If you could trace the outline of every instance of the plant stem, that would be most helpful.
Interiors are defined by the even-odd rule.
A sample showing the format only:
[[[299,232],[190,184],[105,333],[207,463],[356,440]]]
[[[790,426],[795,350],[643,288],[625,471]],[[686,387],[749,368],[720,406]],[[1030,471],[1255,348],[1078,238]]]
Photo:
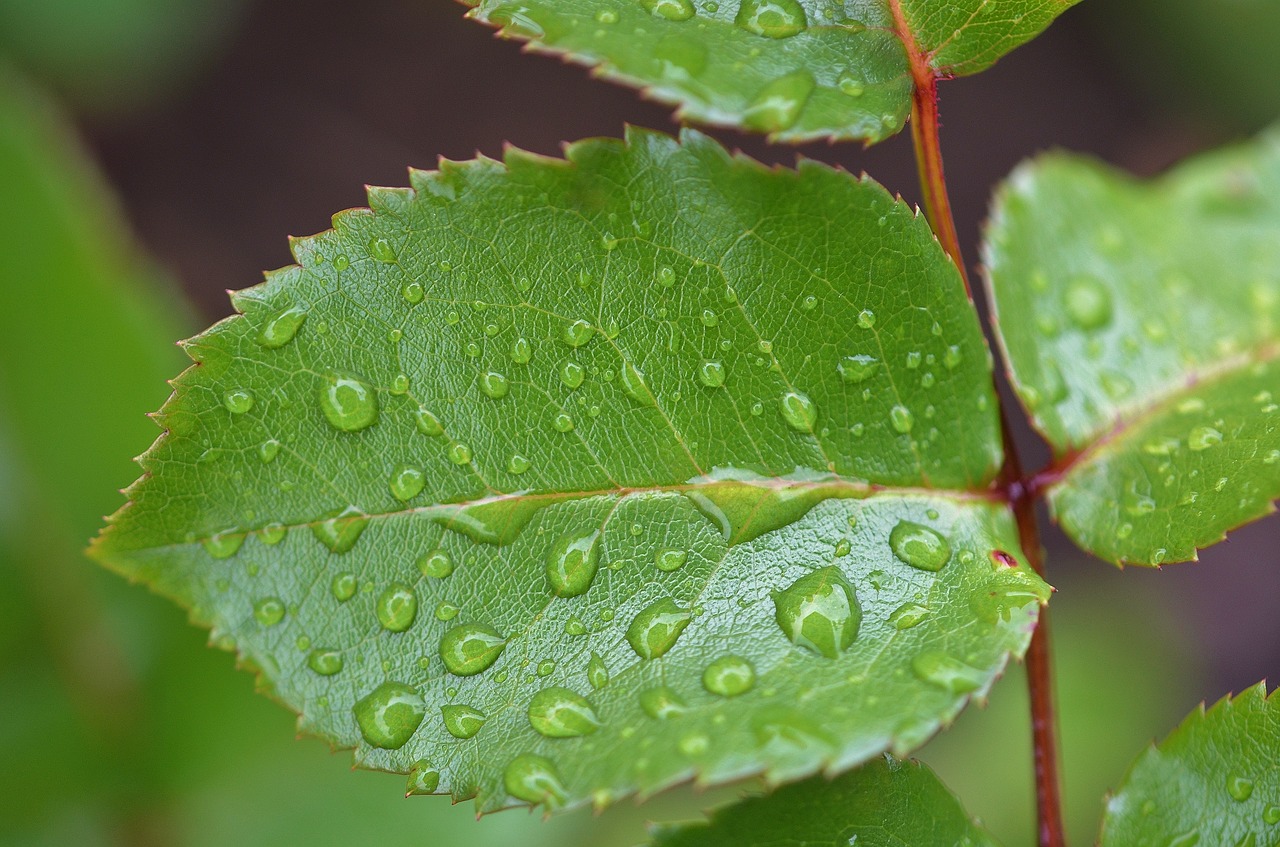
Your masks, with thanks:
[[[1066,847],[1063,827],[1056,717],[1053,694],[1048,609],[1042,609],[1025,658],[1029,690],[1036,790],[1039,847]],[[940,145],[937,78],[912,42],[905,39],[911,59],[915,88],[912,116],[914,146],[927,217],[941,245],[957,267],[971,300],[972,293],[948,196]],[[1035,512],[1035,499],[1026,482],[1018,453],[1011,437],[1008,417],[1002,405],[1000,411],[1005,459],[997,482],[1014,512],[1021,546],[1031,566],[1042,578],[1046,575]]]

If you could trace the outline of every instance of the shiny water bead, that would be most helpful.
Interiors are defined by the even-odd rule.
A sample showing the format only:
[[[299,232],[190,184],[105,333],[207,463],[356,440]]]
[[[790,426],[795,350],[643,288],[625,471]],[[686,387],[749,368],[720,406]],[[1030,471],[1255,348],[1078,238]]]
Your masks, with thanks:
[[[345,602],[353,597],[357,588],[357,579],[354,573],[347,572],[336,574],[331,583],[330,590],[335,599],[341,602]]]
[[[895,404],[890,411],[890,421],[892,426],[895,431],[901,434],[907,434],[913,429],[914,423],[914,415],[908,408],[900,404]]]
[[[375,614],[381,626],[391,632],[403,632],[409,629],[416,619],[418,608],[418,601],[416,593],[410,586],[397,582],[390,585],[380,593],[375,603]]]
[[[864,329],[869,329],[875,326],[877,318],[874,312],[865,308],[858,314],[857,321],[858,326]]]
[[[587,532],[569,532],[559,537],[548,552],[545,567],[546,576],[553,592],[560,597],[573,597],[585,593],[589,588],[598,570],[600,554],[600,533],[598,529]]]
[[[797,121],[815,87],[813,77],[806,71],[797,71],[773,80],[761,88],[754,96],[744,111],[742,120],[745,126],[761,132],[779,132],[793,126]]]
[[[530,341],[523,337],[519,337],[513,342],[510,353],[511,361],[516,364],[526,364],[531,361],[532,355],[532,346]]]
[[[1251,797],[1254,789],[1254,780],[1245,776],[1237,774],[1232,774],[1227,778],[1226,785],[1228,794],[1237,802],[1245,802]]]
[[[791,428],[799,432],[812,432],[817,420],[818,414],[816,407],[806,394],[792,391],[783,395],[780,402],[780,408],[783,419]]]
[[[269,349],[276,349],[284,346],[294,339],[298,330],[306,319],[308,313],[298,305],[283,310],[272,317],[263,327],[258,338],[260,344]]]
[[[286,536],[288,529],[284,524],[277,522],[272,522],[263,526],[259,532],[259,536],[264,544],[273,546],[281,542]]]
[[[672,21],[684,21],[694,16],[695,11],[691,0],[640,0],[640,5],[653,16]],[[670,268],[663,268],[664,271],[670,272]]]
[[[927,651],[916,656],[912,662],[913,673],[921,680],[954,695],[966,694],[979,689],[984,681],[982,672],[940,651]]]
[[[642,710],[650,717],[657,720],[664,720],[680,716],[687,711],[687,707],[683,699],[672,689],[666,686],[659,686],[644,690],[639,696],[639,700]]]
[[[493,399],[501,399],[509,393],[510,385],[506,376],[500,373],[491,371],[481,374],[480,379],[480,386],[483,393]]]
[[[236,554],[243,544],[246,534],[239,530],[226,530],[215,533],[202,541],[202,546],[209,555],[216,559],[226,559]]]
[[[259,458],[263,463],[268,464],[274,461],[279,454],[281,447],[281,442],[275,439],[268,439],[260,444],[258,450]]]
[[[952,551],[949,543],[940,533],[928,527],[914,522],[904,520],[898,522],[890,534],[890,546],[895,556],[901,561],[917,569],[934,572],[940,571],[950,559]]]
[[[459,607],[447,602],[443,601],[438,603],[434,611],[435,617],[441,621],[449,621],[456,617],[461,611]]]
[[[429,765],[426,760],[418,760],[411,768],[406,780],[406,797],[416,795],[429,795],[435,793],[439,785],[441,776],[439,771]]]
[[[1201,452],[1209,449],[1222,443],[1224,439],[1223,432],[1211,426],[1197,426],[1190,431],[1187,441],[1189,447],[1192,451]]]
[[[310,653],[307,660],[308,667],[314,672],[323,676],[331,676],[341,671],[344,664],[343,657],[338,651],[326,649],[317,649]]]
[[[453,736],[460,739],[468,739],[473,737],[477,734],[487,721],[487,716],[476,708],[466,705],[446,705],[441,707],[442,720],[447,731]]]
[[[320,392],[320,405],[326,420],[336,429],[346,432],[353,432],[365,429],[376,421],[379,411],[377,397],[373,388],[361,377],[352,373],[332,372],[323,379]]]
[[[676,275],[673,269],[669,267],[663,267],[659,269],[656,277],[656,281],[659,286],[663,288],[670,288],[674,286],[676,281]]]
[[[1092,278],[1082,277],[1071,281],[1064,292],[1064,307],[1069,318],[1079,328],[1085,330],[1096,330],[1106,325],[1111,321],[1113,307],[1109,291],[1100,283]]]
[[[428,436],[438,436],[442,434],[444,430],[442,425],[435,415],[425,408],[420,408],[414,413],[415,424],[419,431]]]
[[[402,291],[402,295],[405,301],[411,304],[416,304],[420,302],[424,299],[425,293],[422,285],[417,282],[410,282],[403,287]]]
[[[446,550],[436,550],[421,557],[417,563],[419,571],[426,577],[441,579],[448,577],[453,573],[454,567],[453,559]]]
[[[322,520],[311,525],[312,535],[334,554],[344,554],[352,549],[367,525],[368,517],[353,506],[331,514]]]
[[[448,457],[451,462],[456,465],[465,465],[470,463],[472,459],[472,453],[469,445],[461,442],[456,442],[449,447],[448,453]]]
[[[726,655],[715,660],[705,669],[702,678],[704,686],[710,693],[728,698],[738,696],[750,690],[755,685],[756,675],[753,665],[747,659],[734,655]]]
[[[609,682],[609,674],[606,663],[599,654],[593,652],[591,658],[588,663],[587,674],[588,681],[593,689],[598,690],[604,687]]]
[[[562,334],[562,340],[571,347],[575,348],[580,347],[587,343],[592,338],[593,330],[591,326],[587,321],[579,319],[574,321],[566,326]]]
[[[927,619],[931,611],[926,607],[917,603],[908,602],[898,607],[890,614],[889,624],[898,630],[905,630],[913,628]]]
[[[817,570],[800,578],[787,588],[774,594],[776,622],[791,642],[833,660],[850,647],[856,639],[862,618],[862,611],[852,587],[841,570],[833,565]]]
[[[692,613],[679,607],[672,598],[664,598],[651,604],[635,616],[626,633],[626,639],[637,655],[644,659],[659,658],[671,649],[692,619]]]
[[[703,385],[709,388],[718,388],[724,385],[726,377],[725,367],[722,362],[709,360],[701,363],[698,369],[698,378]]]
[[[804,9],[797,0],[743,0],[735,19],[735,23],[744,29],[754,34],[773,39],[791,38],[807,28],[807,19]]]
[[[586,736],[595,732],[601,727],[600,719],[587,699],[573,691],[562,687],[551,687],[540,690],[533,696],[527,712],[530,725],[540,734],[549,738],[566,738]]]
[[[529,470],[532,464],[530,459],[522,454],[516,453],[511,456],[507,464],[507,471],[515,475],[520,475]]]
[[[458,676],[471,676],[482,672],[494,664],[506,646],[506,641],[493,627],[482,624],[464,624],[449,630],[441,639],[439,653],[449,671]]]
[[[503,782],[506,792],[516,799],[535,804],[543,804],[550,808],[556,808],[565,802],[567,792],[553,764],[546,758],[531,754],[523,754],[514,758],[504,771]]]
[[[238,415],[246,413],[253,407],[255,400],[253,393],[249,389],[237,388],[226,391],[223,396],[223,405],[230,413]]]
[[[559,372],[560,380],[564,385],[572,390],[580,387],[583,383],[585,379],[585,369],[579,364],[571,360],[566,360],[561,366]]]
[[[687,551],[679,549],[661,549],[655,555],[655,566],[660,570],[666,572],[672,572],[680,569],[687,561],[688,555]]]
[[[877,358],[867,355],[854,355],[843,357],[837,366],[837,370],[842,380],[846,383],[855,384],[863,382],[870,378],[875,372],[879,364]]]
[[[254,602],[253,613],[255,618],[263,627],[271,627],[281,622],[285,614],[285,607],[280,599],[273,597],[267,597]]]
[[[422,492],[426,483],[426,477],[422,468],[412,464],[403,463],[395,466],[392,471],[389,481],[389,487],[392,494],[396,499],[406,503]]]
[[[394,249],[387,238],[374,238],[369,243],[369,251],[371,256],[378,261],[386,263],[395,263],[397,259]]]
[[[645,406],[654,406],[656,401],[645,382],[643,373],[630,362],[624,362],[620,372],[620,381],[623,391],[634,401]]]
[[[552,424],[555,430],[562,433],[568,433],[574,429],[575,425],[572,419],[567,413],[561,412],[556,415],[553,419]]]
[[[383,683],[354,705],[353,714],[364,740],[372,746],[384,749],[398,749],[406,744],[417,730],[425,716],[425,707],[421,695],[412,687],[401,682],[389,681]]]

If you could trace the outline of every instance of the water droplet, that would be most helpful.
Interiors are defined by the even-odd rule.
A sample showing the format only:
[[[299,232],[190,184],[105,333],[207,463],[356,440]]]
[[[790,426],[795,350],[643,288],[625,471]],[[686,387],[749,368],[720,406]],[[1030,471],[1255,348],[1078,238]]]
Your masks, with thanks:
[[[480,379],[480,386],[483,393],[493,399],[501,399],[507,395],[510,387],[507,377],[500,373],[491,371],[481,374]]]
[[[438,603],[434,611],[434,615],[438,621],[448,621],[453,619],[460,613],[460,609],[456,606],[450,603],[441,601],[443,602]]]
[[[465,465],[470,463],[472,458],[472,453],[469,445],[461,442],[455,442],[448,448],[448,457],[450,461],[456,465]]]
[[[562,535],[552,546],[547,555],[545,572],[553,592],[560,597],[572,597],[581,595],[588,590],[597,572],[600,553],[600,531],[594,530],[585,534],[572,532]]]
[[[425,716],[425,708],[422,698],[415,689],[402,683],[389,681],[382,684],[354,705],[353,713],[365,741],[372,746],[385,749],[398,749],[406,744],[416,731]]]
[[[563,332],[562,337],[565,343],[574,348],[580,347],[587,343],[592,337],[593,333],[592,327],[587,321],[579,319],[566,326]]]
[[[672,598],[664,598],[651,604],[635,616],[626,633],[626,639],[636,653],[643,659],[659,658],[671,649],[692,618],[691,612],[680,608]]]
[[[879,363],[877,359],[868,355],[845,356],[837,366],[837,371],[845,383],[854,384],[862,383],[873,375]]]
[[[1247,801],[1253,792],[1254,786],[1254,781],[1250,778],[1237,774],[1233,774],[1228,777],[1226,784],[1228,793],[1235,801],[1240,802]]]
[[[404,286],[401,292],[404,300],[411,304],[416,304],[422,301],[424,297],[424,290],[421,284],[416,282],[410,282]]]
[[[559,412],[553,419],[553,426],[558,432],[565,433],[572,431],[575,427],[573,420],[567,413]]]
[[[347,373],[333,372],[324,379],[320,394],[320,405],[327,420],[336,429],[347,432],[359,431],[371,425],[378,418],[378,405],[376,393],[360,376]]]
[[[223,405],[230,412],[237,415],[246,413],[253,407],[255,398],[251,390],[241,388],[227,390],[223,396]]]
[[[1280,824],[1280,805],[1270,804],[1263,810],[1263,819],[1265,823],[1272,826]]]
[[[273,316],[264,326],[259,336],[259,341],[261,345],[269,349],[276,349],[284,346],[294,339],[298,330],[307,318],[307,312],[299,306],[293,306],[282,311]]]
[[[678,741],[677,746],[681,753],[692,758],[706,753],[710,746],[710,740],[706,735],[699,733],[694,733],[684,736]]]
[[[694,16],[695,10],[690,0],[640,0],[640,5],[652,15],[673,21],[684,21]]]
[[[464,624],[449,630],[441,639],[439,653],[449,671],[458,676],[471,676],[482,672],[492,666],[506,646],[506,641],[494,628],[483,624]]]
[[[587,668],[587,674],[588,682],[594,690],[598,690],[604,687],[609,682],[609,673],[606,664],[601,656],[597,653],[593,652]]]
[[[532,354],[532,349],[531,344],[525,337],[519,337],[513,342],[510,354],[512,362],[518,364],[526,364],[531,360]]]
[[[353,506],[346,509],[330,513],[325,519],[311,525],[313,536],[335,554],[342,554],[351,550],[367,525],[367,516]]]
[[[807,71],[796,71],[773,80],[762,87],[749,103],[742,116],[743,125],[760,132],[779,132],[789,128],[795,124],[804,108],[814,88],[813,77]],[[795,0],[765,0],[773,3],[784,2],[791,3]],[[748,4],[754,0],[745,0]]]
[[[395,498],[403,502],[409,501],[422,492],[426,483],[426,479],[423,469],[415,465],[402,463],[395,466],[389,480],[389,487],[392,494]]]
[[[407,778],[406,787],[406,797],[414,795],[429,795],[434,793],[439,786],[440,778],[440,772],[432,767],[424,760],[418,760],[411,768]]]
[[[636,402],[644,406],[654,406],[656,401],[645,382],[643,373],[636,368],[631,362],[626,361],[620,371],[620,381],[624,392]]]
[[[442,579],[451,575],[454,569],[453,559],[446,550],[436,550],[419,558],[417,565],[420,572],[426,577]]]
[[[734,655],[727,655],[714,660],[704,671],[702,679],[704,687],[711,693],[728,698],[735,697],[747,692],[754,686],[756,678],[755,669],[747,659]]]
[[[862,615],[854,590],[840,570],[832,565],[815,571],[800,578],[785,590],[775,593],[776,621],[790,641],[828,658],[836,658],[853,643],[857,635]]]
[[[776,39],[792,37],[803,31],[807,26],[807,20],[804,9],[797,0],[743,0],[735,19],[735,23],[753,34]]]
[[[335,650],[317,649],[310,653],[307,660],[308,667],[314,672],[323,676],[331,676],[341,671],[343,667],[343,659],[341,654]]]
[[[237,529],[229,529],[215,533],[202,541],[202,546],[209,555],[216,559],[225,559],[237,554],[243,543],[247,534]]]
[[[284,539],[287,533],[287,527],[279,522],[273,522],[263,526],[260,531],[260,537],[264,544],[270,545],[274,546]]]
[[[536,693],[529,704],[528,715],[530,725],[541,735],[551,738],[565,738],[585,736],[593,733],[600,728],[601,723],[590,703],[582,696],[564,687],[548,687]]]
[[[890,411],[890,418],[891,424],[894,430],[901,434],[907,434],[912,430],[914,423],[914,415],[910,410],[901,404],[897,404],[892,407]]]
[[[660,570],[666,572],[670,572],[678,570],[686,563],[688,555],[687,551],[680,549],[673,549],[672,548],[659,550],[655,556],[655,566]]]
[[[353,573],[345,572],[335,576],[331,583],[330,589],[335,599],[341,602],[345,602],[351,598],[355,594],[357,586],[357,578]]]
[[[1212,426],[1197,426],[1191,430],[1188,439],[1188,445],[1191,450],[1199,452],[1221,444],[1224,438],[1222,432]]]
[[[844,73],[839,78],[837,82],[837,86],[841,92],[852,97],[859,97],[864,93],[865,87],[863,81],[859,78],[849,73]]]
[[[526,457],[521,454],[513,454],[508,461],[507,471],[515,475],[520,475],[528,471],[531,466],[531,461]]]
[[[253,610],[254,617],[263,627],[271,627],[281,622],[285,614],[285,607],[280,599],[273,597],[261,599],[254,603]]]
[[[812,432],[817,420],[818,414],[816,406],[805,394],[792,391],[783,395],[780,402],[780,409],[784,420],[793,429],[800,432]]]
[[[419,431],[428,436],[438,436],[444,433],[443,427],[438,419],[431,412],[424,408],[419,408],[415,414],[415,423]]]
[[[659,286],[663,288],[669,288],[673,287],[676,281],[676,275],[673,269],[669,267],[663,267],[659,269],[656,277],[656,281]]]
[[[860,327],[865,329],[869,329],[875,326],[876,320],[876,316],[872,310],[862,310],[857,317],[857,322]]]
[[[642,709],[649,717],[659,720],[664,720],[679,716],[685,713],[687,709],[684,701],[674,690],[666,686],[659,686],[643,691],[639,696],[639,701]]]
[[[508,794],[517,799],[534,804],[544,804],[549,808],[554,808],[563,804],[566,798],[566,791],[553,764],[546,758],[530,754],[523,754],[514,758],[504,771],[504,785]]]
[[[1068,316],[1082,330],[1093,330],[1101,328],[1110,322],[1112,314],[1112,306],[1111,295],[1102,284],[1092,278],[1082,277],[1074,280],[1068,285],[1064,293],[1064,306]]]
[[[941,570],[950,559],[952,551],[950,545],[944,537],[935,530],[914,522],[903,520],[895,526],[890,535],[890,546],[895,556],[904,563],[921,570],[936,572]]]
[[[576,389],[582,385],[585,378],[585,371],[583,367],[574,361],[568,360],[563,363],[560,369],[560,378],[563,384],[571,389]]]
[[[698,377],[702,384],[710,388],[717,388],[723,386],[725,382],[726,374],[725,368],[722,362],[709,360],[702,362],[698,369]]]
[[[920,680],[942,689],[954,695],[969,693],[980,688],[983,682],[983,676],[980,671],[940,651],[927,651],[916,656],[912,662],[912,670]]]
[[[277,457],[281,448],[281,443],[275,439],[268,439],[260,444],[258,450],[258,454],[261,461],[268,464],[274,461]]]
[[[893,627],[898,630],[905,630],[913,628],[928,618],[930,611],[927,607],[916,603],[904,603],[892,612],[888,620]]]
[[[487,721],[487,716],[479,710],[467,705],[446,705],[441,707],[441,712],[444,725],[447,731],[456,738],[467,739],[474,737]]]
[[[409,629],[416,618],[418,607],[417,595],[412,588],[402,583],[391,583],[378,597],[375,604],[375,611],[378,621],[384,629],[393,632],[402,632]]]

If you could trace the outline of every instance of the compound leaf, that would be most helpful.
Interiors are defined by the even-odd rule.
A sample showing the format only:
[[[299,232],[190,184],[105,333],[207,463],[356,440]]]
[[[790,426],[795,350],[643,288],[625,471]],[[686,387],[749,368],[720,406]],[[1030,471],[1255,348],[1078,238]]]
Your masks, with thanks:
[[[1280,493],[1280,283],[1280,133],[1272,132],[1253,144],[1200,158],[1153,182],[1144,184],[1096,163],[1065,155],[1048,156],[1017,170],[998,199],[986,248],[989,282],[1015,389],[1060,458],[1049,488],[1050,505],[1068,533],[1086,549],[1114,562],[1156,565],[1195,558],[1197,549],[1219,541],[1228,530],[1271,512]]]
[[[903,845],[967,845],[971,847],[994,847],[995,842],[967,816],[956,799],[929,769],[920,763],[883,757],[832,780],[817,776],[779,789],[766,796],[751,797],[715,811],[707,822],[667,826],[656,831],[652,847],[848,847],[899,847]]]
[[[1225,698],[1206,712],[1203,705],[1164,741],[1141,754],[1118,791],[1108,802],[1101,835],[1101,847],[1148,847],[1203,844],[1274,845],[1280,823],[1280,712],[1262,682],[1233,698]]]
[[[691,132],[683,141],[635,130],[625,142],[583,141],[558,161],[509,150],[505,165],[484,159],[411,174],[412,190],[371,189],[371,208],[338,214],[334,230],[293,243],[298,264],[233,297],[240,312],[184,345],[198,364],[184,372],[157,420],[168,430],[141,461],[145,474],[93,549],[104,562],[180,601],[262,674],[263,684],[300,713],[303,729],[357,750],[360,764],[410,773],[410,790],[478,797],[482,811],[519,803],[602,804],[693,777],[712,782],[762,772],[779,781],[917,746],[989,687],[1010,655],[1024,649],[1047,587],[1023,566],[1008,508],[987,489],[1002,457],[987,350],[961,281],[921,218],[874,183],[806,161],[797,171],[765,169]]]
[[[532,49],[559,54],[596,69],[600,76],[639,87],[656,99],[675,104],[686,119],[765,132],[790,142],[824,138],[878,141],[899,132],[910,113],[916,73],[939,77],[974,74],[1037,34],[1077,0],[966,0],[944,3],[927,0],[855,0],[846,4],[815,0],[575,0],[463,0],[473,7],[470,17],[501,27],[502,36],[528,40]]]

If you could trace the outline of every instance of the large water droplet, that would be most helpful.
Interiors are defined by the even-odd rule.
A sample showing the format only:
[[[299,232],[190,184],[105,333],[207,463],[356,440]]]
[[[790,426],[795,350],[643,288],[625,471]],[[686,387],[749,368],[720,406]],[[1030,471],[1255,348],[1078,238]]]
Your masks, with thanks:
[[[551,738],[565,738],[585,736],[597,731],[602,723],[586,698],[566,688],[560,687],[548,687],[534,694],[528,708],[529,724],[541,735]]]
[[[704,671],[702,679],[704,686],[710,693],[729,698],[740,695],[748,691],[754,686],[756,678],[755,669],[747,659],[734,655],[727,655],[714,660]]]
[[[1254,780],[1245,776],[1237,774],[1233,774],[1228,777],[1226,785],[1228,793],[1236,802],[1244,802],[1248,800],[1253,793],[1254,785]]]
[[[425,708],[422,698],[414,688],[402,683],[389,681],[382,684],[354,705],[353,713],[365,741],[372,746],[385,749],[398,749],[408,742],[425,717]]]
[[[341,671],[344,664],[343,656],[337,651],[326,649],[317,649],[310,653],[307,660],[308,667],[314,672],[323,676],[331,676]]]
[[[642,710],[650,717],[659,720],[664,720],[680,716],[688,710],[682,698],[672,689],[666,686],[658,686],[644,690],[639,696],[639,700]]]
[[[378,404],[375,390],[361,377],[350,373],[333,372],[325,377],[320,392],[320,404],[325,417],[332,426],[341,431],[354,432],[369,427],[378,418]]]
[[[454,567],[453,559],[446,550],[436,550],[419,558],[417,565],[420,572],[427,577],[441,579],[448,577],[453,573]]]
[[[339,602],[345,602],[351,599],[355,594],[357,587],[357,579],[354,573],[347,572],[336,574],[331,583],[330,590],[335,599]]]
[[[636,653],[643,659],[652,659],[660,657],[669,651],[692,619],[691,611],[680,608],[672,598],[664,598],[653,603],[637,614],[628,628],[626,636],[628,642]]]
[[[416,795],[429,795],[434,793],[439,786],[440,778],[440,773],[425,760],[418,760],[411,768],[406,781],[406,797]]]
[[[389,487],[392,494],[395,498],[403,502],[409,501],[422,492],[426,483],[426,478],[423,469],[415,465],[404,463],[395,466],[389,480]]]
[[[482,672],[494,664],[506,646],[506,641],[493,627],[482,624],[464,624],[449,630],[441,639],[439,653],[449,671],[458,676],[471,676]]]
[[[999,573],[990,584],[979,589],[971,596],[969,606],[979,619],[985,622],[1010,621],[1015,611],[1031,603],[1040,603],[1047,600],[1047,589],[1040,581],[1022,570],[1007,570]]]
[[[561,366],[559,374],[562,383],[567,387],[571,389],[576,389],[582,385],[585,378],[585,371],[583,367],[576,362],[567,359]]]
[[[786,589],[774,594],[777,623],[790,641],[828,658],[836,658],[853,644],[859,629],[862,613],[853,589],[842,572],[836,566],[828,566],[803,576]]]
[[[428,436],[438,436],[444,433],[443,426],[433,413],[424,408],[419,408],[415,413],[415,423],[419,431]]]
[[[274,439],[267,439],[260,444],[258,451],[260,460],[264,463],[268,464],[274,461],[279,454],[281,447],[281,441]]]
[[[977,690],[983,684],[983,676],[980,671],[940,651],[929,651],[917,655],[912,662],[912,670],[919,679],[955,695],[965,694]]]
[[[673,21],[684,21],[694,16],[695,12],[693,5],[689,0],[640,0],[640,5],[652,15]]]
[[[675,571],[683,567],[687,560],[688,556],[687,551],[679,549],[661,549],[655,555],[655,566],[660,570],[667,572]]]
[[[752,129],[763,132],[779,132],[789,128],[795,124],[804,108],[814,88],[813,78],[807,71],[797,71],[771,81],[758,91],[745,109],[742,119],[744,125]]]
[[[783,395],[780,402],[780,408],[783,419],[793,429],[800,432],[812,432],[817,420],[818,414],[816,406],[805,394],[792,391]]]
[[[797,0],[743,0],[735,19],[737,24],[753,34],[776,39],[791,37],[803,31],[807,26],[807,20],[804,9]]]
[[[904,603],[890,614],[889,622],[896,630],[905,630],[913,628],[928,618],[930,611],[927,607],[916,603]]]
[[[914,415],[908,408],[900,404],[895,404],[890,411],[890,421],[894,430],[901,434],[907,434],[912,430],[914,423]]]
[[[307,312],[299,306],[293,306],[278,313],[265,324],[259,336],[259,341],[262,346],[271,349],[280,348],[292,341],[300,327],[307,317]]]
[[[855,384],[863,382],[870,378],[875,372],[879,363],[877,359],[868,355],[845,356],[837,366],[838,373],[845,383]]]
[[[480,386],[483,393],[493,399],[501,399],[509,393],[510,384],[506,376],[497,372],[485,372],[480,377]]]
[[[1112,302],[1110,292],[1098,281],[1087,277],[1080,277],[1069,283],[1064,293],[1064,306],[1069,318],[1080,328],[1086,330],[1093,330],[1101,328],[1110,322],[1112,314]]]
[[[698,369],[698,377],[702,384],[710,388],[717,388],[723,386],[725,382],[726,374],[725,368],[722,362],[709,360],[701,363]]]
[[[313,536],[335,554],[343,554],[352,549],[367,525],[367,516],[353,506],[342,510],[330,513],[325,519],[311,525]]]
[[[940,533],[928,527],[914,522],[903,520],[895,526],[890,535],[890,546],[895,556],[901,561],[917,569],[934,572],[940,571],[950,559],[952,551],[949,543]]]
[[[412,588],[402,583],[391,583],[378,597],[375,604],[375,613],[379,622],[384,629],[393,632],[403,632],[411,627],[416,617],[418,609],[418,602],[416,594]]]
[[[479,710],[467,705],[447,705],[441,707],[442,718],[446,729],[452,736],[462,739],[468,739],[474,737],[487,721],[487,716]]]
[[[597,572],[600,553],[600,531],[594,530],[586,533],[565,533],[553,544],[547,556],[545,572],[553,592],[559,597],[573,597],[585,593],[589,588]]]
[[[508,793],[514,798],[535,804],[544,804],[549,808],[554,808],[563,804],[566,798],[566,791],[553,764],[546,758],[531,754],[523,754],[514,758],[504,771],[504,785]]]
[[[562,338],[566,344],[575,348],[580,347],[587,343],[593,336],[593,331],[591,326],[587,321],[579,319],[566,326],[562,334]]]
[[[247,412],[253,407],[255,398],[250,390],[242,388],[235,388],[225,392],[223,396],[223,404],[226,409],[233,414],[239,415]]]
[[[645,406],[653,406],[657,402],[645,382],[643,374],[629,361],[623,364],[620,373],[620,381],[624,392],[636,402]]]

